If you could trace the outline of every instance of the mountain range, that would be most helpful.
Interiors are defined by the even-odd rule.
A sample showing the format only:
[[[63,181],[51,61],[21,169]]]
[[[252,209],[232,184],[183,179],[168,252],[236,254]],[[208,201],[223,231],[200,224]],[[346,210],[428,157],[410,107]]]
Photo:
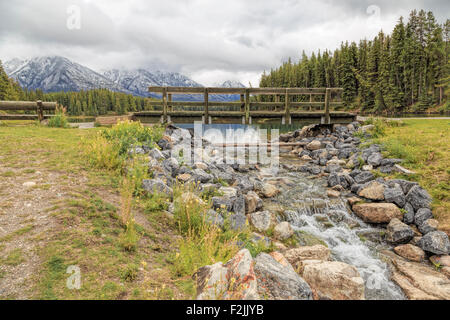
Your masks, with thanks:
[[[147,91],[149,86],[170,86],[203,87],[202,85],[179,73],[173,72],[152,71],[140,68],[127,70],[112,69],[97,72],[87,67],[60,56],[46,56],[42,57],[37,57],[27,60],[13,59],[4,63],[3,67],[9,76],[17,80],[23,88],[32,89],[39,89],[45,92],[72,91],[88,90],[98,88],[105,88],[113,91],[117,91],[144,97],[157,97],[157,94],[151,94]],[[210,100],[222,101],[226,101],[239,99],[239,96],[233,95],[212,95]],[[190,101],[204,99],[198,95],[174,95],[173,100],[185,100]],[[246,87],[240,83],[235,81],[228,80],[223,83],[215,85],[221,87]]]

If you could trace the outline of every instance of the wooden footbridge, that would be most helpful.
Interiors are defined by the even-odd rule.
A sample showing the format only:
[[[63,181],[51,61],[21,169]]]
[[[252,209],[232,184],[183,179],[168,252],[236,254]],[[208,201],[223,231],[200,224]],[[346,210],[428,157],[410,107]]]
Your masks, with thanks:
[[[313,122],[328,124],[333,123],[347,123],[355,120],[356,115],[347,112],[335,111],[342,106],[341,96],[342,88],[232,88],[210,87],[170,87],[150,86],[149,92],[161,95],[161,100],[150,102],[154,110],[134,113],[133,118],[137,120],[153,120],[165,122],[183,123],[197,121],[201,121],[205,124],[218,123],[235,123],[250,124],[254,123],[279,121],[283,124],[291,124],[296,121],[309,120]],[[173,95],[193,95],[203,95],[202,101],[174,101]],[[232,95],[237,97],[236,101],[214,101],[217,95]]]

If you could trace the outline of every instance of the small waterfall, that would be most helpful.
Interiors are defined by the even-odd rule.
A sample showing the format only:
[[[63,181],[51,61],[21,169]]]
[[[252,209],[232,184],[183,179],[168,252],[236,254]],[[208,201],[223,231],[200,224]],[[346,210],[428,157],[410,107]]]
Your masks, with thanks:
[[[390,279],[388,265],[377,255],[377,249],[388,247],[385,243],[368,240],[364,236],[381,239],[382,229],[378,229],[367,224],[354,215],[350,213],[342,199],[327,199],[323,179],[309,179],[300,173],[287,173],[287,177],[295,182],[294,187],[285,188],[278,199],[285,207],[292,209],[285,212],[286,220],[291,223],[299,238],[304,234],[324,242],[330,249],[334,260],[347,263],[357,268],[366,285],[365,291],[366,299],[382,299],[393,300],[406,299],[401,291]]]

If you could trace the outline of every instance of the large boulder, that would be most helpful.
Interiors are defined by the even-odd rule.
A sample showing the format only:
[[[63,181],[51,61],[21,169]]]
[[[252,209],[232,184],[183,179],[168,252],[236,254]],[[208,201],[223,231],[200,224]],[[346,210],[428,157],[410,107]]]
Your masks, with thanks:
[[[372,154],[368,157],[367,162],[369,165],[373,165],[375,167],[379,166],[381,163],[381,162],[383,159],[382,155],[378,152]]]
[[[431,210],[427,208],[422,208],[418,210],[417,211],[415,214],[414,221],[417,226],[418,226],[422,225],[425,221],[432,218],[433,216]]]
[[[441,231],[434,231],[428,233],[421,238],[418,242],[418,246],[422,248],[425,251],[439,255],[447,255],[450,251],[450,244],[449,239],[447,234]]]
[[[258,292],[260,296],[272,300],[312,300],[312,291],[308,284],[296,273],[291,265],[284,265],[280,263],[272,256],[266,253],[260,253],[255,259],[255,264],[254,268],[258,285]]]
[[[394,266],[391,279],[400,286],[407,297],[412,300],[450,300],[450,280],[443,274],[430,267],[417,262],[409,262],[393,254],[388,254]]]
[[[395,253],[404,258],[411,261],[420,262],[424,260],[425,256],[425,252],[420,248],[411,244],[403,244],[405,245],[401,245],[394,248]]]
[[[436,231],[438,229],[439,223],[437,220],[433,219],[429,219],[425,221],[420,225],[418,227],[419,231],[424,235],[430,232]]]
[[[373,174],[371,172],[367,171],[363,171],[355,176],[354,179],[355,183],[360,184],[364,184],[374,179],[375,178]]]
[[[247,214],[252,213],[262,208],[263,206],[263,202],[257,194],[253,191],[249,191],[245,196],[245,202],[246,212]]]
[[[393,203],[402,208],[404,207],[406,202],[406,198],[400,186],[396,186],[398,187],[390,188],[386,188],[384,191],[384,197],[386,202],[388,202]]]
[[[415,184],[409,191],[406,196],[406,201],[410,203],[414,208],[416,210],[418,210],[422,208],[430,208],[431,203],[432,199],[428,192],[419,186]]]
[[[220,262],[213,265],[202,267],[193,276],[197,283],[197,300],[216,300],[221,299],[244,300],[254,300],[259,299],[257,291],[257,283],[254,271],[254,262],[248,249],[243,249],[224,265]]]
[[[261,192],[264,197],[269,198],[275,197],[276,195],[280,193],[280,190],[272,184],[266,183],[262,186]]]
[[[248,215],[249,219],[251,223],[258,231],[263,232],[267,231],[270,227],[271,223],[271,213],[268,211],[262,211],[258,212],[255,212]]]
[[[377,181],[373,181],[366,186],[361,189],[358,193],[359,196],[369,199],[374,200],[384,200],[384,196],[385,186]]]
[[[404,223],[410,224],[414,223],[415,213],[414,209],[410,203],[406,202],[404,208],[403,208],[406,212],[404,213],[403,220]]]
[[[285,221],[280,223],[274,228],[274,234],[275,238],[282,241],[287,239],[291,237],[294,233],[294,231],[291,226],[288,222]]]
[[[365,288],[364,281],[355,267],[342,262],[334,261],[310,261],[309,264],[307,260],[303,268],[302,275],[305,280],[310,286],[314,293],[315,298],[320,299],[345,300],[364,300],[365,298],[364,294]]]
[[[389,223],[393,218],[402,219],[402,213],[398,207],[391,203],[364,203],[353,205],[352,209],[358,216],[366,222],[373,223]]]
[[[172,188],[168,187],[161,179],[144,179],[142,182],[142,188],[147,192],[151,194],[158,193],[163,194],[169,197],[173,197],[173,192]]]
[[[386,234],[386,240],[394,244],[401,244],[408,243],[414,236],[414,231],[407,225],[403,223],[398,219],[397,218],[393,218],[390,222],[387,227]]]
[[[317,150],[321,148],[321,142],[318,140],[314,140],[312,141],[306,145],[306,149],[310,150],[311,151]]]
[[[328,260],[330,257],[330,249],[323,245],[315,245],[313,246],[303,246],[287,250],[284,255],[291,265],[297,269],[299,262],[306,260]]]

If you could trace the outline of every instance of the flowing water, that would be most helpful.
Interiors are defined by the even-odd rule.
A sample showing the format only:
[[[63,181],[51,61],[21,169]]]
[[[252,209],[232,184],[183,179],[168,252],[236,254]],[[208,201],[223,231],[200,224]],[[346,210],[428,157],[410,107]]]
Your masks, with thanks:
[[[379,250],[385,249],[389,246],[381,241],[383,230],[370,226],[351,213],[342,199],[329,199],[326,195],[326,180],[322,178],[309,179],[306,174],[297,172],[279,171],[275,177],[270,169],[262,169],[266,181],[277,180],[277,185],[282,191],[275,201],[276,201],[289,211],[285,212],[286,219],[293,227],[300,241],[304,238],[309,240],[324,241],[330,249],[334,260],[344,262],[356,267],[364,280],[366,285],[365,291],[366,299],[405,299],[402,291],[390,280],[388,266],[378,254]]]
[[[365,291],[366,299],[406,299],[401,290],[390,279],[388,266],[379,254],[380,250],[389,248],[389,244],[383,243],[382,236],[385,230],[367,224],[351,213],[343,199],[339,198],[327,198],[326,178],[313,178],[304,173],[277,168],[263,167],[258,174],[264,181],[274,183],[282,192],[277,197],[266,201],[265,205],[269,208],[274,205],[282,208],[286,219],[293,227],[300,242],[306,245],[324,243],[330,248],[333,260],[345,262],[357,268],[366,285]],[[235,131],[233,141],[240,143],[256,142],[258,138],[256,127],[237,127],[243,131]],[[280,157],[280,164],[300,165],[300,158],[285,156]],[[205,138],[214,142],[218,142],[216,133],[210,135],[206,132]],[[225,134],[226,129],[236,129],[232,126],[218,126],[219,130]]]

